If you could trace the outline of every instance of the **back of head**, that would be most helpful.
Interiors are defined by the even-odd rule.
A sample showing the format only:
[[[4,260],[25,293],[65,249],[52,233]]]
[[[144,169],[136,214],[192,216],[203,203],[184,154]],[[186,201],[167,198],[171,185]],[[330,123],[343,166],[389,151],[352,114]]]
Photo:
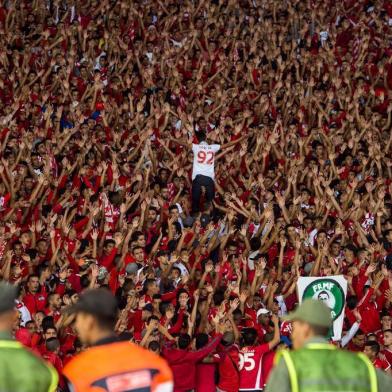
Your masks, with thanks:
[[[153,352],[159,354],[160,350],[160,346],[158,342],[156,341],[151,341],[148,346],[148,350]]]
[[[99,326],[103,329],[111,330],[114,328],[117,316],[118,308],[117,300],[109,290],[105,288],[100,288],[96,289],[90,289],[85,291],[80,297],[77,303],[69,308],[68,311],[78,313],[78,312],[87,314],[93,316]]]
[[[199,142],[199,143],[207,141],[206,140],[206,133],[203,131],[198,131],[196,135]]]
[[[370,340],[365,343],[365,348],[367,348],[371,351],[372,351],[375,356],[377,356],[379,354],[380,350],[380,346],[378,342],[374,340]]]
[[[203,333],[200,333],[196,335],[196,349],[198,350],[204,347],[208,344],[209,338],[207,334]]]
[[[252,346],[256,343],[257,335],[257,331],[253,328],[247,328],[242,331],[243,345],[246,346]]]
[[[178,339],[178,348],[184,350],[188,348],[191,342],[191,337],[187,334],[181,334]]]
[[[226,347],[233,345],[235,341],[235,337],[233,333],[234,332],[227,331],[229,332],[225,332],[222,338],[221,344]]]
[[[47,340],[45,345],[47,350],[47,351],[52,352],[56,352],[60,347],[60,343],[58,339],[56,338],[51,338]]]

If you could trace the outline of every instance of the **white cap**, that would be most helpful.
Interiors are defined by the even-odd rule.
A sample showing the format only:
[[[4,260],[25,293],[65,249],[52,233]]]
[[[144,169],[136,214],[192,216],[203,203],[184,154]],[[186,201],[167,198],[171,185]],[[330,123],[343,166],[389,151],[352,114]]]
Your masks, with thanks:
[[[270,311],[269,310],[264,308],[261,308],[257,311],[256,316],[259,317],[261,315],[266,315],[270,313]]]

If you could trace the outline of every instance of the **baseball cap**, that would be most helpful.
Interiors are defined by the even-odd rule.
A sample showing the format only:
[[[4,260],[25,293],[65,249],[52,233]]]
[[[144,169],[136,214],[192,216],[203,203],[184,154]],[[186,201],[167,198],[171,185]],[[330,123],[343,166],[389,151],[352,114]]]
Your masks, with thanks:
[[[137,263],[131,263],[127,264],[127,265],[125,269],[127,274],[133,274],[137,272],[139,268]]]
[[[298,306],[296,310],[290,313],[286,317],[282,318],[287,321],[296,321],[294,320],[302,321],[308,323],[312,325],[324,327],[331,327],[332,324],[331,313],[330,309],[321,301],[312,299],[306,299]]]
[[[100,288],[96,289],[90,289],[85,291],[80,297],[77,303],[67,308],[67,313],[76,313],[81,312],[97,316],[97,318],[101,318],[109,320],[115,320],[117,316],[118,308],[117,301],[113,294],[108,290],[104,288]]]
[[[256,316],[259,317],[261,315],[266,315],[270,313],[270,311],[269,310],[264,308],[261,308],[257,311]]]
[[[6,283],[4,282],[0,282],[0,314],[4,313],[11,310],[15,308],[15,301],[17,297],[17,287]]]
[[[152,313],[154,310],[154,309],[151,303],[147,303],[144,307],[143,310],[148,311]]]

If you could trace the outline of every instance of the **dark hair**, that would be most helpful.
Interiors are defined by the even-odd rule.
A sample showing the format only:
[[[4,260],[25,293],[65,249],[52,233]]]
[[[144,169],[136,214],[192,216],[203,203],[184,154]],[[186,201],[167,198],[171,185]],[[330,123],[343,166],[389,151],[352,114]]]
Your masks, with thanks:
[[[251,346],[255,344],[257,337],[257,333],[256,329],[252,328],[245,328],[247,329],[243,329],[242,333],[243,343],[244,346]]]
[[[31,324],[35,325],[35,322],[32,320],[27,321],[25,324],[26,329],[27,327],[27,326]]]
[[[30,274],[28,277],[26,282],[28,283],[32,278],[38,278],[39,280],[39,275],[37,274]]]
[[[118,339],[121,341],[129,341],[133,338],[133,334],[132,333],[128,331],[125,331],[123,332],[118,335]]]
[[[169,212],[173,211],[174,210],[179,210],[178,206],[175,204],[173,204],[169,206]]]
[[[351,310],[355,309],[358,303],[358,299],[357,296],[353,295],[349,295],[351,296],[348,296],[346,301],[347,305],[347,307]]]
[[[202,131],[200,131],[196,133],[196,136],[199,142],[199,143],[205,141],[206,139],[206,133]]]
[[[271,342],[273,340],[274,334],[273,332],[269,332],[265,334],[264,337],[264,342],[267,343]]]
[[[175,270],[179,272],[179,273],[181,277],[181,269],[178,267],[173,267],[171,271],[175,271]]]
[[[144,233],[141,231],[136,231],[132,234],[131,239],[131,241],[137,241],[138,237],[142,235],[144,236]]]
[[[198,350],[206,346],[208,343],[209,338],[207,334],[203,333],[200,333],[196,335],[196,349]]]
[[[357,249],[354,245],[350,244],[349,244],[347,245],[346,245],[344,249],[347,250],[352,251],[354,254],[355,256],[357,253]]]
[[[38,265],[37,269],[37,273],[40,277],[42,273],[49,268],[49,265],[45,262],[43,263],[39,265]]]
[[[49,303],[52,298],[56,295],[60,295],[59,294],[55,292],[53,293],[49,293],[47,299],[47,303]],[[61,296],[60,297],[61,299]]]
[[[132,249],[132,253],[136,252],[134,251],[139,249],[143,250],[143,247],[142,247],[138,245],[134,246]]]
[[[54,352],[60,347],[60,343],[58,339],[53,337],[48,339],[45,344],[46,348],[49,352]]]
[[[216,306],[217,306],[221,305],[225,298],[224,295],[224,291],[223,293],[220,289],[219,291],[216,291],[213,295],[213,301],[215,305]]]
[[[104,245],[102,246],[106,247],[111,244],[115,245],[115,241],[111,239],[106,240],[104,241]]]
[[[252,251],[256,251],[256,250],[260,249],[261,245],[261,242],[260,238],[256,237],[252,237],[254,238],[251,238],[250,243],[251,249]]]
[[[191,342],[191,337],[187,334],[180,334],[178,340],[178,345],[179,349],[187,349]]]
[[[73,289],[68,289],[64,291],[66,292],[63,294],[69,296],[67,297],[72,297],[74,295],[78,293]]]
[[[157,316],[153,315],[149,317],[147,321],[147,324],[151,324],[149,323],[153,320],[159,321],[159,318]]]
[[[144,292],[147,292],[148,289],[151,285],[156,283],[155,279],[150,278],[145,280],[143,290],[144,288]]]
[[[54,320],[52,316],[47,316],[43,318],[42,323],[42,330],[46,333],[48,329],[53,328],[51,329],[56,329],[55,326]]]
[[[365,343],[365,347],[370,347],[371,351],[377,356],[380,350],[380,346],[378,342],[376,341],[368,341]]]
[[[156,352],[154,351],[158,351],[160,350],[160,346],[158,342],[156,341],[151,341],[148,346],[148,350],[152,351]]]

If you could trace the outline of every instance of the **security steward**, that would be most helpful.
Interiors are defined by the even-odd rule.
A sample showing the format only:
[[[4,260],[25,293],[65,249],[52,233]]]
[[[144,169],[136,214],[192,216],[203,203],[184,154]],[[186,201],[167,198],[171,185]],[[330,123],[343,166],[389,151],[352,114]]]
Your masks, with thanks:
[[[392,390],[392,378],[374,367],[367,357],[361,353],[357,354],[342,350],[328,343],[326,336],[332,326],[331,311],[322,301],[307,299],[285,319],[292,321],[292,336],[294,351],[283,350],[277,354],[276,365],[271,374],[265,392],[313,392],[325,391],[332,392],[336,391],[365,392],[384,392]]]
[[[146,350],[127,341],[119,341],[113,332],[118,312],[116,299],[106,288],[85,290],[77,303],[67,310],[72,313],[76,313],[75,328],[82,343],[89,348],[78,355],[67,364],[63,371],[69,391],[78,392],[108,391],[125,392],[135,391],[140,392],[171,392],[173,388],[173,380],[171,371],[165,360]]]
[[[0,281],[0,391],[25,392],[52,392],[56,391],[58,380],[58,375],[54,369],[33,353],[24,348],[22,344],[14,340],[11,336],[14,326],[18,319],[18,312],[15,307],[15,301],[17,297],[17,287]]]

